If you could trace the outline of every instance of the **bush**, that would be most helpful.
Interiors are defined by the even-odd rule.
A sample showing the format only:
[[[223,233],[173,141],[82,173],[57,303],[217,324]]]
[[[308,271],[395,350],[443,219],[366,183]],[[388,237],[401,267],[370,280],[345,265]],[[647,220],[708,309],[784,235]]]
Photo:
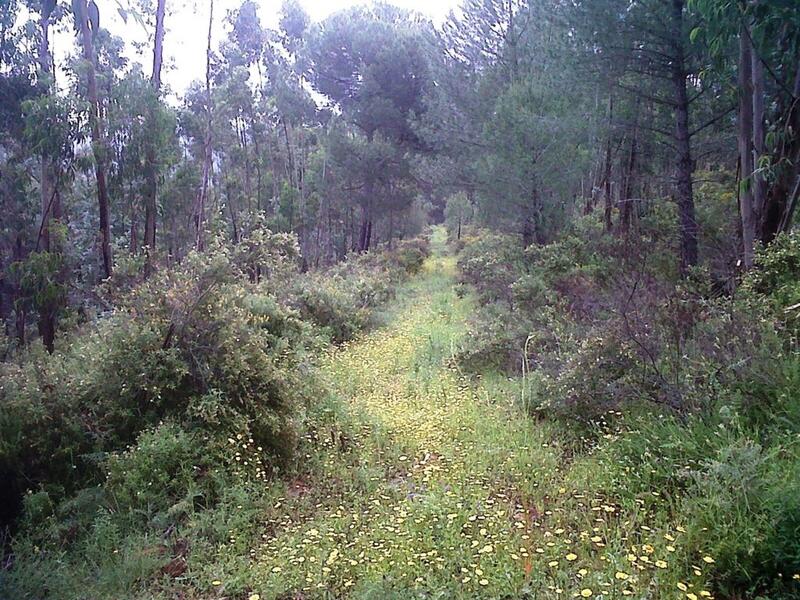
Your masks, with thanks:
[[[314,397],[314,383],[306,364],[310,330],[292,311],[280,306],[269,293],[270,279],[253,280],[255,268],[272,276],[292,263],[296,256],[295,242],[288,236],[259,232],[234,250],[219,242],[205,255],[192,254],[176,269],[155,274],[147,281],[124,295],[113,313],[63,341],[52,357],[35,348],[0,368],[0,471],[16,495],[24,488],[41,486],[57,500],[65,494],[103,479],[94,457],[117,451],[134,442],[142,431],[170,418],[188,429],[212,429],[219,435],[246,431],[276,462],[290,455],[296,442],[298,424],[304,405]],[[216,397],[217,411],[198,410],[202,398]]]
[[[289,303],[298,310],[302,318],[318,325],[331,340],[338,343],[349,340],[369,325],[374,310],[392,297],[396,286],[407,277],[419,271],[430,252],[427,240],[413,239],[400,242],[395,249],[368,253],[354,256],[323,271],[309,273],[297,279],[288,292]]]
[[[524,269],[524,250],[519,240],[511,236],[491,234],[487,234],[465,241],[465,246],[459,257],[458,264],[460,283],[472,286],[477,292],[483,303],[502,301],[512,304],[510,287]]]
[[[526,408],[551,421],[567,449],[593,455],[585,463],[604,466],[602,472],[589,474],[593,492],[635,507],[654,492],[669,501],[653,505],[647,519],[684,524],[689,540],[678,552],[713,556],[712,581],[721,597],[796,598],[797,583],[790,578],[800,571],[800,514],[798,433],[800,429],[800,357],[797,346],[796,306],[800,301],[800,236],[781,236],[768,248],[757,251],[756,267],[744,276],[739,289],[719,280],[730,267],[723,264],[705,265],[682,282],[663,256],[674,256],[671,237],[663,228],[666,210],[657,209],[640,221],[638,231],[623,238],[602,233],[592,221],[580,220],[554,243],[516,251],[511,240],[491,236],[466,243],[459,262],[462,280],[474,288],[480,304],[471,323],[469,343],[459,354],[462,366],[475,371],[498,368],[518,373],[525,364],[532,397]],[[717,197],[719,189],[708,189],[706,203]]]
[[[421,270],[425,260],[430,254],[429,242],[427,238],[415,238],[408,240],[404,240],[398,243],[396,247],[391,253],[400,268],[409,274],[416,274]]]
[[[703,468],[695,473],[695,484],[687,501],[687,511],[694,521],[694,529],[704,532],[702,546],[715,554],[715,568],[721,593],[728,596],[744,590],[750,598],[763,593],[774,594],[788,593],[792,574],[800,572],[800,554],[797,543],[800,521],[800,504],[797,500],[800,463],[796,455],[787,461],[777,449],[768,450],[750,440],[744,439],[721,448],[703,463]],[[778,472],[773,465],[781,465]]]
[[[761,248],[756,251],[755,267],[745,278],[742,286],[745,291],[770,298],[771,306],[778,319],[796,322],[800,309],[800,241],[800,234],[780,234],[767,249]]]

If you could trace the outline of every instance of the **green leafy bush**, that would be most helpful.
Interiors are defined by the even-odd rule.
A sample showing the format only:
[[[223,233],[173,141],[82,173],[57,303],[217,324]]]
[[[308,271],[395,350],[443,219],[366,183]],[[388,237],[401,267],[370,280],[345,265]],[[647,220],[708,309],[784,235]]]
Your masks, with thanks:
[[[760,247],[755,258],[756,268],[751,271],[743,282],[743,287],[746,291],[765,296],[770,299],[772,308],[781,320],[786,319],[795,322],[800,311],[800,255],[800,237],[796,234],[782,234],[766,249]]]
[[[293,453],[304,408],[316,394],[314,380],[307,366],[306,350],[310,343],[309,327],[270,295],[271,278],[295,268],[296,246],[293,237],[260,231],[234,249],[218,241],[206,254],[190,254],[178,268],[156,274],[118,299],[117,310],[63,341],[52,356],[36,348],[0,366],[0,467],[11,500],[27,488],[40,486],[57,501],[66,494],[103,479],[102,457],[134,443],[141,432],[169,418],[189,430],[213,430],[216,436],[247,432],[273,461],[279,461]],[[216,411],[200,405],[211,396],[217,400]],[[260,280],[252,275],[257,271],[263,274]]]
[[[297,309],[303,318],[319,326],[329,338],[336,342],[348,341],[369,325],[374,309],[391,298],[398,283],[421,269],[425,259],[429,254],[428,241],[421,239],[401,241],[394,249],[363,254],[352,257],[323,271],[308,273],[296,279],[289,291],[289,303]]]

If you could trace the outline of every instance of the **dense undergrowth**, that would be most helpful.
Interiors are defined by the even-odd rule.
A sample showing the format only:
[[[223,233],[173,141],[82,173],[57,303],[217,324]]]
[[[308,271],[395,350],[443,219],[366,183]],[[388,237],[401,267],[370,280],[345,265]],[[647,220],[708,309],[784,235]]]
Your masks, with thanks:
[[[221,246],[118,296],[119,309],[64,344],[54,356],[26,355],[4,367],[2,390],[14,411],[3,412],[4,467],[20,464],[39,478],[29,492],[2,574],[2,594],[25,598],[624,598],[792,598],[798,596],[800,517],[798,365],[795,342],[800,241],[787,236],[759,255],[758,268],[739,281],[733,294],[702,269],[682,282],[660,254],[670,235],[645,219],[627,239],[602,233],[588,218],[548,246],[520,249],[518,240],[471,230],[448,256],[442,228],[435,231],[431,258],[425,242],[407,242],[390,253],[364,255],[324,273],[299,274],[292,238],[264,233],[235,250]],[[60,390],[37,393],[35,373],[58,367]],[[74,470],[39,457],[39,446],[53,453],[69,442]],[[99,337],[118,340],[102,358],[90,352]],[[363,337],[352,337],[376,321],[386,325]]]
[[[647,510],[649,529],[680,523],[686,546],[671,543],[673,532],[660,540],[671,560],[660,565],[671,570],[674,560],[689,562],[682,548],[703,546],[709,563],[693,562],[696,572],[723,598],[794,598],[800,593],[800,378],[797,319],[800,290],[800,235],[784,236],[758,255],[756,269],[742,277],[733,291],[720,284],[713,264],[681,281],[668,262],[670,234],[653,215],[643,220],[637,232],[626,236],[607,235],[592,216],[578,222],[550,245],[521,248],[516,238],[474,231],[459,242],[461,284],[476,291],[480,305],[470,323],[470,341],[457,356],[463,369],[497,380],[497,370],[514,376],[511,386],[531,415],[551,424],[572,462],[571,475],[628,510]],[[621,521],[603,543],[628,549],[631,569],[640,569],[652,563],[653,544],[641,545],[631,527]],[[698,593],[677,582],[690,599]]]
[[[419,270],[428,251],[426,241],[402,241],[395,249],[361,255],[323,272],[300,273],[295,236],[257,230],[235,247],[219,241],[202,254],[194,253],[173,269],[156,272],[144,282],[108,287],[115,306],[104,317],[61,339],[53,356],[32,347],[0,366],[0,475],[11,538],[4,540],[5,559],[0,577],[0,597],[113,597],[147,588],[155,581],[182,577],[190,550],[196,556],[228,536],[231,520],[248,519],[240,508],[263,500],[267,484],[297,469],[310,436],[336,403],[317,373],[316,361],[330,341],[343,342],[372,324],[374,310],[391,298],[398,283]]]

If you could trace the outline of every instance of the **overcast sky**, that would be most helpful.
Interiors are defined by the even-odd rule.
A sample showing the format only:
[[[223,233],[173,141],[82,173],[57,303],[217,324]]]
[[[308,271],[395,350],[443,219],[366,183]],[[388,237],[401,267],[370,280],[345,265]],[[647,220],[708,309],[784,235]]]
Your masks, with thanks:
[[[164,46],[164,64],[163,80],[174,92],[181,93],[192,80],[205,78],[205,52],[209,4],[208,0],[167,0],[166,34]],[[150,33],[134,20],[129,18],[126,24],[118,13],[116,0],[96,0],[101,10],[101,25],[126,41],[128,58],[142,63],[148,75],[152,67],[152,49],[147,41]],[[391,4],[417,11],[440,23],[450,10],[458,6],[460,0],[390,0]],[[299,0],[314,21],[320,21],[335,11],[352,6],[369,3],[363,0]],[[215,0],[213,38],[212,43],[215,47],[226,32],[225,18],[228,12],[241,4],[241,0]],[[53,44],[57,60],[62,59],[73,47],[74,34],[71,28],[64,27],[53,35]],[[260,7],[260,15],[264,26],[276,27],[282,0],[255,0]],[[139,54],[136,49],[137,41],[142,46]]]

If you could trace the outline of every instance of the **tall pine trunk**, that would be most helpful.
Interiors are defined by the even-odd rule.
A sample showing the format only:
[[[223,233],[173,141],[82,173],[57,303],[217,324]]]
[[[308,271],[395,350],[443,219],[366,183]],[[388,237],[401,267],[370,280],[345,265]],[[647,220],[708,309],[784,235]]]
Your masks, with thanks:
[[[608,108],[608,128],[606,144],[604,167],[604,225],[605,231],[610,232],[613,226],[612,218],[613,212],[612,183],[611,179],[612,173],[612,137],[613,115],[613,95],[610,94]]]
[[[696,220],[692,181],[693,165],[689,124],[689,103],[686,78],[684,39],[684,0],[672,0],[672,34],[674,46],[674,59],[671,66],[674,97],[676,162],[675,179],[675,195],[679,216],[681,257],[680,262],[680,273],[685,276],[691,267],[698,263],[698,229]]]
[[[639,116],[639,101],[637,100],[631,137],[629,154],[625,172],[624,180],[621,191],[620,230],[625,233],[629,232],[634,210],[633,189],[634,174],[636,169],[638,146]]]
[[[739,191],[739,209],[741,222],[742,240],[742,257],[745,268],[751,268],[753,264],[757,222],[754,207],[753,182],[752,178],[754,169],[753,156],[753,97],[752,74],[752,49],[748,33],[743,24],[739,37],[739,63],[738,72],[739,94],[738,138],[740,171],[742,184]]]

